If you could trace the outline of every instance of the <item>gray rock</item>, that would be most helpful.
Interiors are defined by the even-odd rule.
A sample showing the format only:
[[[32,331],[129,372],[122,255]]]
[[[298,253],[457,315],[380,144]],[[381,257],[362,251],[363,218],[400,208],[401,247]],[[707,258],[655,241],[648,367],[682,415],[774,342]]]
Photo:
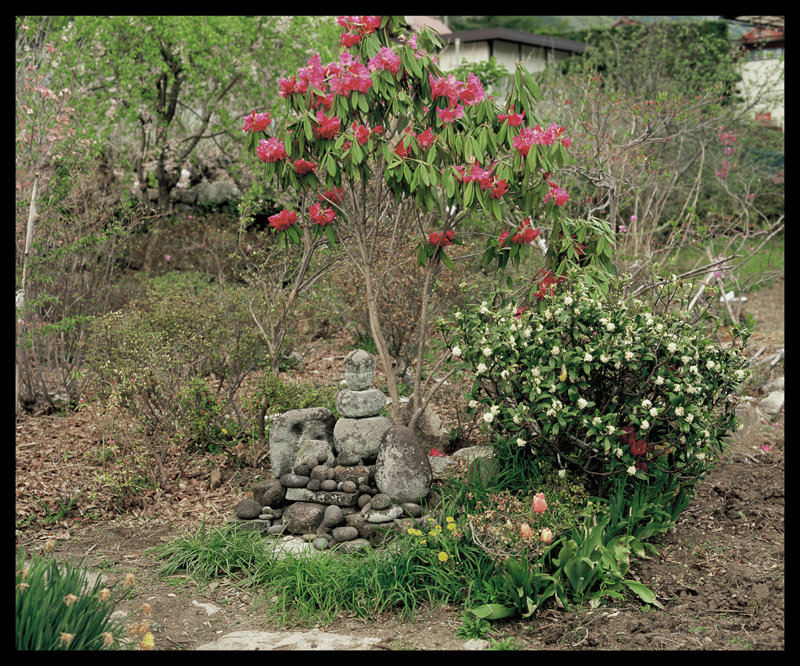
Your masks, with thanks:
[[[310,471],[310,477],[312,480],[325,481],[327,478],[328,467],[324,465],[319,465]]]
[[[402,516],[403,510],[401,506],[394,505],[385,511],[378,511],[374,509],[370,509],[365,516],[368,522],[375,523],[385,523],[396,519]]]
[[[345,520],[341,508],[337,505],[330,505],[325,509],[323,522],[325,526],[332,528],[343,525]]]
[[[310,491],[315,492],[321,489],[321,481],[317,479],[311,479],[306,487]]]
[[[467,474],[467,479],[472,483],[480,483],[485,486],[490,482],[488,481],[498,475],[500,471],[500,466],[499,461],[492,457],[479,457],[473,459],[469,464]]]
[[[433,475],[428,456],[419,440],[410,429],[401,425],[393,425],[385,432],[378,455],[375,468],[375,482],[379,492],[387,494],[394,501],[398,503],[410,502],[417,503],[426,498],[430,491]]]
[[[780,411],[784,404],[784,390],[777,390],[770,393],[767,397],[760,401],[759,408],[771,416],[777,415]]]
[[[386,396],[382,391],[376,388],[368,388],[370,389],[355,391],[347,389],[340,392],[337,397],[336,404],[337,409],[342,417],[353,418],[361,418],[379,415],[386,404]]]
[[[261,502],[249,498],[245,498],[238,503],[235,508],[235,513],[237,517],[244,520],[257,518],[261,513]]]
[[[362,461],[359,455],[355,453],[344,451],[338,455],[336,461],[339,466],[353,466],[360,465]]]
[[[372,497],[370,504],[373,509],[380,510],[388,509],[391,505],[391,500],[388,494],[379,493]]]
[[[220,181],[217,182],[206,181],[196,184],[192,189],[196,191],[196,204],[204,206],[220,205],[230,201],[236,204],[241,200],[242,196],[241,192],[233,183]]]
[[[341,551],[345,553],[352,553],[357,551],[366,549],[371,547],[371,542],[363,538],[359,538],[351,541],[343,542],[338,546]]]
[[[413,430],[423,445],[427,452],[434,448],[438,450],[443,450],[449,443],[450,436],[449,431],[442,427],[442,421],[429,404],[422,413],[415,425]],[[400,410],[400,415],[401,421],[404,425],[408,425],[413,413],[413,394],[407,403],[402,404]]]
[[[375,545],[382,545],[388,538],[388,533],[385,524],[371,523],[359,513],[345,515],[346,525],[354,527],[358,530],[360,538],[364,539]]]
[[[333,428],[336,421],[331,411],[325,408],[319,407],[295,410],[291,410],[280,415],[272,422],[269,435],[270,455],[273,476],[279,478],[285,474],[290,473],[295,464],[303,460],[313,453],[319,453],[315,444],[308,449],[301,452],[301,448],[304,443],[311,440],[320,440],[330,446],[333,442]],[[300,460],[296,459],[300,453]]]
[[[405,512],[414,518],[419,518],[423,515],[423,511],[422,507],[417,504],[411,503],[402,503],[401,505]]]
[[[282,534],[286,531],[286,527],[282,524],[274,524],[267,529],[267,534],[272,535],[278,535]]]
[[[310,473],[310,469],[307,465],[303,464],[295,465],[292,471],[296,475],[308,477]]]
[[[313,501],[318,503],[327,505],[334,504],[343,507],[351,507],[356,505],[357,501],[358,495],[350,493],[321,490],[313,494]]]
[[[302,476],[292,473],[281,475],[280,479],[281,485],[287,488],[305,488],[311,479],[307,476]]]
[[[286,508],[283,515],[283,522],[287,532],[295,534],[314,534],[324,518],[325,507],[319,504],[306,502],[296,502]]]
[[[346,481],[350,481],[358,485],[366,484],[369,480],[369,473],[367,469],[361,465],[357,467],[337,467],[334,471],[334,480],[338,483]]]
[[[337,491],[337,482],[333,480],[326,480],[321,482],[321,490],[326,491]]]
[[[286,490],[280,483],[279,479],[275,478],[270,478],[261,481],[254,485],[253,490],[253,499],[263,507],[268,506],[274,508],[284,505],[286,494]]]
[[[333,442],[337,453],[350,452],[358,454],[365,463],[375,462],[378,454],[383,436],[388,429],[392,427],[392,421],[384,416],[375,416],[360,419],[340,418],[336,421],[333,433]]]
[[[286,499],[290,502],[295,502],[299,501],[308,502],[314,501],[314,492],[306,488],[288,488],[286,494]]]
[[[376,362],[374,356],[363,350],[354,350],[346,356],[343,363],[345,378],[348,388],[352,391],[361,391],[370,388],[373,379],[376,371]]]
[[[340,543],[356,539],[359,535],[358,531],[355,527],[349,526],[345,526],[343,527],[337,527],[332,531],[332,535],[335,540]]]
[[[341,491],[345,493],[351,494],[357,492],[357,487],[355,483],[351,481],[343,481],[341,487]]]
[[[306,458],[304,463],[309,470],[316,468],[320,463],[316,456],[311,455]]]
[[[357,504],[360,509],[362,509],[371,502],[371,496],[367,494],[363,494],[359,496]]]
[[[329,542],[327,538],[323,537],[317,537],[312,541],[312,545],[318,550],[322,551],[328,548]]]
[[[481,457],[493,457],[494,455],[493,447],[484,445],[485,446],[474,446],[461,449],[453,453],[451,457],[458,460],[464,460],[468,463],[472,458]]]

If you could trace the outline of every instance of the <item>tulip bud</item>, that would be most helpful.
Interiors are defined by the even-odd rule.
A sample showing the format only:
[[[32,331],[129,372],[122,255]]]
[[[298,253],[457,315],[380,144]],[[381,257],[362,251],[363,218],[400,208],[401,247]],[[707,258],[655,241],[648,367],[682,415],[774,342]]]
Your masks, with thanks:
[[[552,542],[553,535],[551,530],[547,528],[543,528],[541,535],[541,539],[543,543],[548,544]]]
[[[532,535],[532,531],[530,527],[527,523],[523,523],[520,530],[520,534],[523,538],[527,539],[531,537]]]
[[[533,501],[533,510],[537,513],[541,513],[547,511],[547,504],[545,500],[544,494],[540,492],[535,495]]]
[[[562,382],[566,381],[567,377],[567,370],[565,365],[562,365],[561,373],[558,379]]]

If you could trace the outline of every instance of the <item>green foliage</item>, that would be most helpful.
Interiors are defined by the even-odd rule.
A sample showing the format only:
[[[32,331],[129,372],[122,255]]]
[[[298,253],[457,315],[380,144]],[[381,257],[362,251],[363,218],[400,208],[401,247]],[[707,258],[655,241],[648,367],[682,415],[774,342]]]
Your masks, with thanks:
[[[27,570],[25,568],[25,552],[19,549],[16,560],[16,615],[15,650],[100,650],[106,648],[103,633],[111,633],[111,649],[118,647],[125,634],[125,629],[120,622],[112,622],[111,616],[118,602],[110,598],[103,601],[99,595],[103,586],[100,579],[89,589],[85,569],[68,561],[61,566],[52,558],[48,559],[34,555]],[[69,643],[64,637],[65,633],[73,636]]]
[[[498,61],[497,57],[491,57],[488,61],[472,62],[463,59],[461,64],[456,68],[448,71],[448,74],[452,74],[459,80],[466,81],[470,73],[473,74],[479,78],[487,91],[501,88],[511,74],[507,69],[503,63]]]
[[[456,635],[460,638],[465,640],[476,639],[485,639],[491,631],[491,625],[488,620],[478,617],[474,613],[464,612],[461,615],[462,623],[457,630]]]
[[[87,364],[100,385],[110,408],[121,408],[135,416],[143,433],[153,446],[160,446],[170,438],[202,444],[211,426],[233,405],[234,393],[248,374],[263,364],[260,340],[247,307],[247,295],[241,287],[224,287],[209,284],[198,274],[171,274],[153,281],[144,299],[126,311],[112,312],[93,320],[87,352]],[[202,379],[211,373],[219,380],[214,391]]]
[[[741,79],[735,71],[733,53],[728,37],[727,21],[707,21],[686,23],[665,21],[640,25],[622,25],[612,28],[594,28],[561,33],[561,37],[590,44],[592,48],[585,57],[573,59],[567,67],[577,68],[588,65],[601,72],[612,74],[607,80],[608,85],[639,95],[646,99],[655,99],[659,93],[677,93],[692,97],[703,89],[722,84],[728,94],[732,94],[735,84]]]
[[[559,285],[534,307],[518,312],[525,294],[498,291],[493,300],[457,316],[456,327],[444,330],[451,348],[458,346],[461,356],[476,372],[469,408],[484,412],[482,418],[495,434],[499,455],[516,444],[521,456],[557,458],[561,464],[576,465],[595,478],[597,495],[606,496],[618,476],[634,476],[639,484],[659,483],[660,472],[681,482],[676,501],[691,490],[711,463],[711,454],[724,448],[723,438],[738,426],[735,414],[725,408],[728,395],[736,390],[747,375],[747,359],[735,350],[720,349],[705,333],[710,323],[704,311],[689,316],[685,312],[691,288],[669,278],[658,289],[657,298],[671,311],[656,316],[640,301],[622,297],[625,280],[613,280],[607,297],[582,282],[577,272],[568,287]],[[748,332],[734,331],[746,343]]]

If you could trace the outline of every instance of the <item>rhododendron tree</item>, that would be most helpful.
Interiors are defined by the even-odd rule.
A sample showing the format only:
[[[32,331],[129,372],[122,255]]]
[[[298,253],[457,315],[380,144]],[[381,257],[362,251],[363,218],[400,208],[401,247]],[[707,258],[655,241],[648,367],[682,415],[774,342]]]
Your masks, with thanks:
[[[566,128],[538,119],[534,107],[539,96],[538,87],[526,69],[518,64],[503,105],[488,97],[479,78],[471,73],[463,81],[442,72],[430,52],[441,43],[429,28],[400,40],[399,46],[389,38],[406,24],[403,16],[341,16],[336,19],[342,29],[339,61],[324,63],[316,54],[291,77],[281,77],[279,94],[285,101],[285,126],[267,129],[275,135],[250,131],[247,146],[262,159],[265,178],[298,195],[298,223],[283,227],[289,241],[300,242],[300,232],[323,228],[338,238],[348,256],[364,277],[371,329],[384,369],[392,366],[381,330],[377,301],[381,281],[393,278],[391,261],[379,268],[375,256],[376,239],[382,231],[390,236],[390,256],[404,236],[416,227],[420,236],[417,258],[424,284],[419,348],[416,370],[412,425],[424,407],[420,401],[428,293],[440,263],[456,269],[445,248],[460,242],[455,233],[458,223],[476,213],[517,230],[510,244],[503,245],[494,235],[487,244],[486,262],[504,268],[512,253],[517,264],[539,233],[535,220],[557,219],[570,194],[547,179],[568,160]],[[395,422],[399,422],[399,397],[393,372],[386,372]],[[287,218],[276,218],[276,230]],[[256,115],[248,129],[256,129]],[[553,267],[563,272],[566,265]]]

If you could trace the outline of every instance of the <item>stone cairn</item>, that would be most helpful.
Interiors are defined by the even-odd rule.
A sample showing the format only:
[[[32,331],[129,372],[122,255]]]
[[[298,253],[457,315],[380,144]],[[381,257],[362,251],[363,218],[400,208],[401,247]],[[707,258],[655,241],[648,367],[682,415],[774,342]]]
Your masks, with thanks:
[[[340,550],[348,552],[367,546],[384,544],[391,535],[402,533],[432,517],[423,506],[435,507],[440,497],[431,488],[433,473],[430,460],[418,437],[408,428],[380,415],[388,400],[379,389],[371,387],[376,369],[375,357],[363,350],[354,350],[344,360],[346,389],[338,394],[336,405],[341,417],[337,421],[330,410],[323,408],[293,410],[280,415],[272,422],[269,439],[271,464],[274,477],[256,484],[253,489],[253,499],[242,500],[235,508],[235,516],[228,521],[247,529],[262,530],[271,535],[292,534],[301,536],[320,551],[338,544]]]

